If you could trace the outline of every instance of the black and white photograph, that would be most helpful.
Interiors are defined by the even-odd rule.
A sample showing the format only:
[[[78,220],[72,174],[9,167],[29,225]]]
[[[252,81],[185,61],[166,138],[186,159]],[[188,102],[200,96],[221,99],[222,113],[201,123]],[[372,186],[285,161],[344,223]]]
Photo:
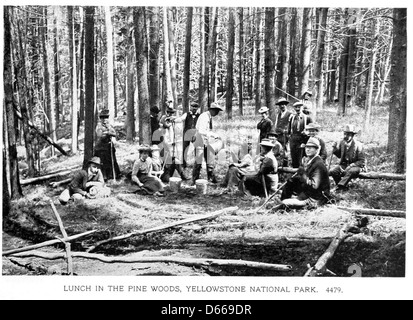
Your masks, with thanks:
[[[30,299],[242,300],[337,299],[411,299],[411,260],[406,250],[408,205],[407,190],[408,129],[407,96],[408,78],[407,3],[325,2],[228,2],[121,1],[108,3],[6,2],[1,6],[2,110],[2,219],[0,293],[1,300]],[[248,313],[251,308],[239,305],[222,308],[209,306],[203,312]],[[179,310],[167,304],[160,314],[170,315],[197,310]]]

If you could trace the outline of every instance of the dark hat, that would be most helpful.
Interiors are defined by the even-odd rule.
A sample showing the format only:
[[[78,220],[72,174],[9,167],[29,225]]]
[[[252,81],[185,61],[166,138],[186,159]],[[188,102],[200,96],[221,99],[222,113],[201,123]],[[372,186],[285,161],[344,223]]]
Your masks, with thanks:
[[[160,109],[156,106],[154,106],[150,108],[150,112],[157,113],[161,112],[160,111]]]
[[[140,145],[138,148],[138,151],[141,152],[151,152],[152,150],[150,146],[145,144],[142,144],[144,145]]]
[[[176,113],[176,110],[172,108],[168,107],[166,110],[167,113]]]
[[[209,108],[212,109],[217,109],[221,111],[224,111],[224,109],[216,103],[214,102],[212,103],[211,104]]]
[[[96,157],[92,157],[88,162],[88,164],[93,163],[99,166],[101,166],[101,160],[100,158],[95,156]]]
[[[317,138],[311,137],[307,140],[306,147],[314,147],[318,149],[319,147],[320,149],[320,142]]]
[[[310,90],[306,90],[303,94],[303,97],[305,94],[309,94],[307,95],[312,96],[312,92]]]
[[[358,132],[355,130],[355,126],[353,125],[347,124],[349,125],[346,125],[343,131],[346,132],[352,133],[355,134]]]
[[[289,104],[289,101],[285,98],[284,97],[280,98],[277,102],[276,105]]]
[[[315,123],[310,123],[306,125],[305,128],[307,130],[311,129],[319,131],[320,129],[320,125],[319,125]]]
[[[296,106],[303,106],[303,103],[299,101],[297,103],[296,101],[293,105],[294,109]]]
[[[261,146],[265,146],[273,148],[275,145],[268,139],[262,139],[261,143],[260,144]]]
[[[102,118],[109,118],[109,110],[107,109],[103,109],[100,114],[99,117]]]
[[[192,102],[190,106],[193,108],[196,108],[194,107],[199,108],[199,104],[195,102]]]
[[[278,137],[278,133],[273,129],[271,129],[267,134],[267,138],[269,136],[273,136]]]

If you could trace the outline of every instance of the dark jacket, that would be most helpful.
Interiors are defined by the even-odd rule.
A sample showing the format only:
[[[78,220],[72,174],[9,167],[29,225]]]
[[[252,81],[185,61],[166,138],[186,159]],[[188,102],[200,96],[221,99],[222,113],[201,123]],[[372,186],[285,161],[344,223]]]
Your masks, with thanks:
[[[297,125],[297,114],[291,114],[289,119],[288,128],[288,134],[291,135],[295,135],[302,134],[304,130],[306,125],[313,122],[311,117],[305,114],[301,113],[299,117],[299,125]]]
[[[259,141],[261,142],[263,138],[266,138],[268,133],[270,132],[273,125],[272,121],[268,118],[264,119],[262,119],[257,125],[257,129],[261,130],[260,131]]]
[[[88,174],[87,170],[80,170],[75,172],[73,176],[71,181],[68,186],[70,194],[78,193],[84,195],[87,193],[86,187],[86,183],[89,181],[98,181],[102,182],[102,185],[104,183],[103,176],[102,172],[99,170],[97,174],[88,179]]]
[[[325,162],[327,158],[327,153],[324,140],[323,140],[317,136],[315,138],[319,140],[320,144],[320,150],[319,155]],[[311,136],[307,136],[304,143],[306,143],[310,137]]]
[[[318,200],[326,200],[325,196],[330,196],[330,184],[328,171],[326,166],[324,162],[319,155],[316,155],[307,167],[304,169],[304,173],[300,179],[302,183],[303,191],[308,197]]]
[[[339,164],[343,166],[347,166],[353,164],[363,169],[366,164],[365,154],[364,153],[362,144],[360,142],[353,139],[350,144],[349,148],[344,140],[341,141],[338,148],[336,148],[333,152],[340,160]]]

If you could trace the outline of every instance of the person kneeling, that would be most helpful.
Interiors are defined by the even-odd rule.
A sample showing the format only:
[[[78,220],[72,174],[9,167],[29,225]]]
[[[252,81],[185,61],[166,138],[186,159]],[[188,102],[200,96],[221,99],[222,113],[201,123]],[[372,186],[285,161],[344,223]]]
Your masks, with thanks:
[[[305,208],[303,207],[315,208],[326,203],[330,196],[330,184],[328,172],[324,162],[319,155],[320,143],[318,139],[314,137],[310,137],[306,143],[305,150],[307,156],[303,158],[303,167],[299,168],[296,175],[287,182],[282,192],[281,199],[282,203],[273,209],[278,209],[283,207],[292,208]],[[294,194],[298,195],[293,198]]]
[[[75,173],[72,179],[67,188],[63,191],[59,197],[60,203],[64,205],[68,203],[71,199],[74,200],[78,200],[86,198],[91,199],[101,197],[106,197],[110,195],[110,189],[105,186],[104,178],[101,169],[101,161],[99,157],[92,157],[88,162],[88,168],[85,170],[80,170]]]
[[[133,182],[139,186],[142,190],[148,194],[152,194],[158,196],[163,196],[164,187],[160,179],[152,175],[153,166],[152,165],[152,160],[149,156],[151,151],[151,147],[147,145],[142,145],[139,149],[139,158],[135,161],[132,169],[132,173],[131,178]]]

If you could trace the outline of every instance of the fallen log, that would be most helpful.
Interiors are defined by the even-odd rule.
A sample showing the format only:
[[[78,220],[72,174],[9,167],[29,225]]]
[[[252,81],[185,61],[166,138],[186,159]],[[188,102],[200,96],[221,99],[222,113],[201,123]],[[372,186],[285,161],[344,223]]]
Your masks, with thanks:
[[[2,252],[2,256],[5,256],[13,254],[32,250],[47,246],[53,245],[58,243],[62,243],[60,239],[56,239],[52,240],[49,240],[41,243],[28,246],[20,248],[10,250]],[[68,241],[72,241],[87,236],[96,232],[98,230],[92,230],[76,235],[70,236],[65,240]]]
[[[406,175],[404,174],[389,173],[377,172],[361,172],[358,177],[358,178],[363,179],[374,179],[393,180],[406,180]],[[277,170],[280,172],[287,173],[293,173],[297,172],[297,168],[285,167],[281,167]]]
[[[224,259],[203,259],[189,258],[167,257],[163,256],[159,257],[152,257],[130,256],[126,257],[122,256],[115,257],[115,256],[110,257],[100,254],[81,252],[72,252],[72,257],[98,260],[105,263],[174,263],[182,265],[202,267],[215,266],[222,266],[241,267],[256,268],[268,270],[283,271],[292,271],[292,265],[276,264],[264,263],[252,261]],[[40,251],[28,251],[30,252],[16,253],[11,256],[22,258],[31,257],[36,257],[51,260],[62,259],[66,258],[64,253],[47,253]]]
[[[148,233],[160,231],[197,221],[216,218],[216,217],[225,213],[232,212],[238,210],[238,207],[230,207],[199,217],[199,216],[182,220],[165,225],[144,230],[136,231],[126,234],[114,237],[104,240],[89,248],[86,252],[92,252],[98,247],[104,244],[115,241],[124,240],[130,238],[134,236],[146,234]]]
[[[327,269],[326,265],[327,265],[328,261],[332,258],[335,252],[339,246],[345,239],[351,235],[350,231],[349,233],[350,228],[354,228],[354,226],[349,226],[349,224],[345,224],[338,232],[331,242],[329,246],[322,256],[318,260],[316,264],[308,269],[304,276],[307,277],[313,277],[325,274]]]
[[[52,174],[48,174],[43,176],[36,177],[23,180],[20,180],[20,184],[22,185],[26,185],[34,183],[40,182],[51,179],[52,178],[60,177],[70,175],[68,174],[72,173],[72,170],[66,170],[58,172]]]
[[[355,212],[366,215],[383,216],[387,216],[401,218],[406,218],[406,213],[405,211],[397,210],[390,210],[378,209],[358,208],[352,208],[341,206],[337,206],[338,209],[344,210],[352,212]]]
[[[57,188],[57,187],[62,185],[65,184],[69,183],[72,179],[70,178],[65,179],[60,181],[55,182],[51,182],[50,185],[53,188]]]

